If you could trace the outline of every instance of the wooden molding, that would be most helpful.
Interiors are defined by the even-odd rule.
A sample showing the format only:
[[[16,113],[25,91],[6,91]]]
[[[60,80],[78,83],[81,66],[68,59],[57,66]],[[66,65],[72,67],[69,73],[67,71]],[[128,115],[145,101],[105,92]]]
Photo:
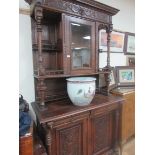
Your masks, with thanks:
[[[30,9],[27,9],[19,8],[19,14],[28,15],[30,15]]]

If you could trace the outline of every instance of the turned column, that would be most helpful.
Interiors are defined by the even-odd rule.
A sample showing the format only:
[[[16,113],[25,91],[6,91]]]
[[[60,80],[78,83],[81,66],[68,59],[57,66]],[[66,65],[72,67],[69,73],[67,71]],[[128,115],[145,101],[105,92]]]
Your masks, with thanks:
[[[105,81],[105,85],[104,89],[102,89],[100,90],[102,94],[107,95],[109,95],[109,91],[110,77],[111,69],[112,69],[110,65],[110,48],[111,36],[112,28],[113,28],[112,24],[108,25],[109,24],[100,24],[99,26],[99,30],[103,29],[106,30],[107,36],[107,65],[103,68],[102,69],[103,75],[104,73]],[[99,50],[100,53],[104,51],[100,50]]]
[[[111,35],[112,29],[113,27],[111,23],[110,25],[106,26],[107,40],[107,64],[103,69],[104,74],[105,78],[105,84],[106,82],[105,91],[105,95],[109,95],[109,91],[110,79],[111,68],[110,63],[110,49]]]
[[[39,78],[37,84],[37,89],[39,100],[39,106],[40,104],[41,108],[45,108],[45,101],[46,93],[45,92],[47,87],[46,87],[45,83],[45,79],[43,78]]]
[[[41,23],[43,16],[43,10],[41,6],[36,6],[35,9],[35,16],[36,24],[37,34],[37,38],[38,54],[38,75],[41,76],[45,74],[45,70],[43,66],[43,62],[42,51],[42,27]]]
[[[110,63],[110,46],[111,38],[111,34],[113,27],[114,26],[110,25],[106,28],[107,38],[107,66],[105,67],[111,68]]]
[[[43,107],[44,105],[45,107],[45,99],[46,95],[45,93],[46,89],[45,80],[43,77],[45,74],[45,69],[43,65],[44,63],[43,64],[42,48],[42,25],[43,13],[43,9],[38,3],[35,7],[34,13],[35,15],[36,24],[37,34],[37,38],[38,54],[38,76],[37,89],[39,100],[39,105]]]
[[[47,151],[49,155],[55,155],[53,154],[54,150],[52,150],[52,144],[53,138],[52,137],[52,133],[51,133],[53,129],[53,122],[49,122],[51,123],[43,124],[43,127],[46,134],[45,138],[46,148],[47,146]]]

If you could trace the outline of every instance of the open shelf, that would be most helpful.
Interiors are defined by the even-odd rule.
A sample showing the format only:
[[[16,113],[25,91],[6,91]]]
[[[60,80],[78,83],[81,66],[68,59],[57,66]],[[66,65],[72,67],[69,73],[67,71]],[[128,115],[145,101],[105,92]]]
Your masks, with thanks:
[[[44,52],[45,51],[49,51],[47,52],[51,51],[52,53],[52,51],[57,52],[60,50],[56,47],[56,44],[52,43],[43,43],[42,46],[42,51]],[[35,43],[32,45],[33,51],[37,51],[38,49],[38,45]]]

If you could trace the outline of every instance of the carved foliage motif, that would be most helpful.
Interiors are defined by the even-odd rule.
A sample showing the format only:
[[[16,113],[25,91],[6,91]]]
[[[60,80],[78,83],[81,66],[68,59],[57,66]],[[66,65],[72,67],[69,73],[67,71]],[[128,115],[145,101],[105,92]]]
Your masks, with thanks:
[[[60,155],[81,155],[81,136],[82,138],[81,131],[81,126],[79,125],[77,126],[75,126],[70,128],[64,129],[60,131]]]
[[[45,3],[49,6],[55,9],[56,9],[66,12],[78,15],[79,16],[80,16],[93,19],[108,23],[110,19],[109,15],[107,15],[101,12],[97,11],[93,9],[87,8],[83,6],[81,6],[77,4],[62,0],[56,0],[50,1],[46,0]]]
[[[35,8],[35,18],[37,25],[37,30],[38,32],[42,31],[42,27],[41,23],[43,16],[43,11],[42,7],[38,6],[36,7]]]
[[[110,132],[110,117],[107,115],[103,116],[99,118],[96,118],[94,121],[94,152],[97,152],[108,146],[109,146],[110,140],[109,142]]]
[[[113,29],[113,25],[111,24],[101,24],[98,26],[98,30],[105,29],[106,31],[106,33],[111,33]]]

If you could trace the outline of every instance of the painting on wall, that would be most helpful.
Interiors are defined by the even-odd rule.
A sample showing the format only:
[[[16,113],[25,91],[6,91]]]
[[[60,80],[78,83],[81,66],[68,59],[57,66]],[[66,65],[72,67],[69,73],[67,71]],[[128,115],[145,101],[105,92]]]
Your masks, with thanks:
[[[134,86],[135,84],[135,68],[130,66],[116,66],[115,69],[116,67],[117,81],[117,85],[120,86]]]
[[[130,55],[134,55],[135,53],[135,35],[136,34],[127,32],[125,33],[124,48],[124,53]]]
[[[111,35],[110,48],[111,53],[123,53],[124,46],[124,42],[125,34],[122,32],[116,31],[112,31]],[[100,51],[105,51],[106,53],[107,49],[107,35],[106,31],[102,29],[102,30],[99,31],[99,47]]]

